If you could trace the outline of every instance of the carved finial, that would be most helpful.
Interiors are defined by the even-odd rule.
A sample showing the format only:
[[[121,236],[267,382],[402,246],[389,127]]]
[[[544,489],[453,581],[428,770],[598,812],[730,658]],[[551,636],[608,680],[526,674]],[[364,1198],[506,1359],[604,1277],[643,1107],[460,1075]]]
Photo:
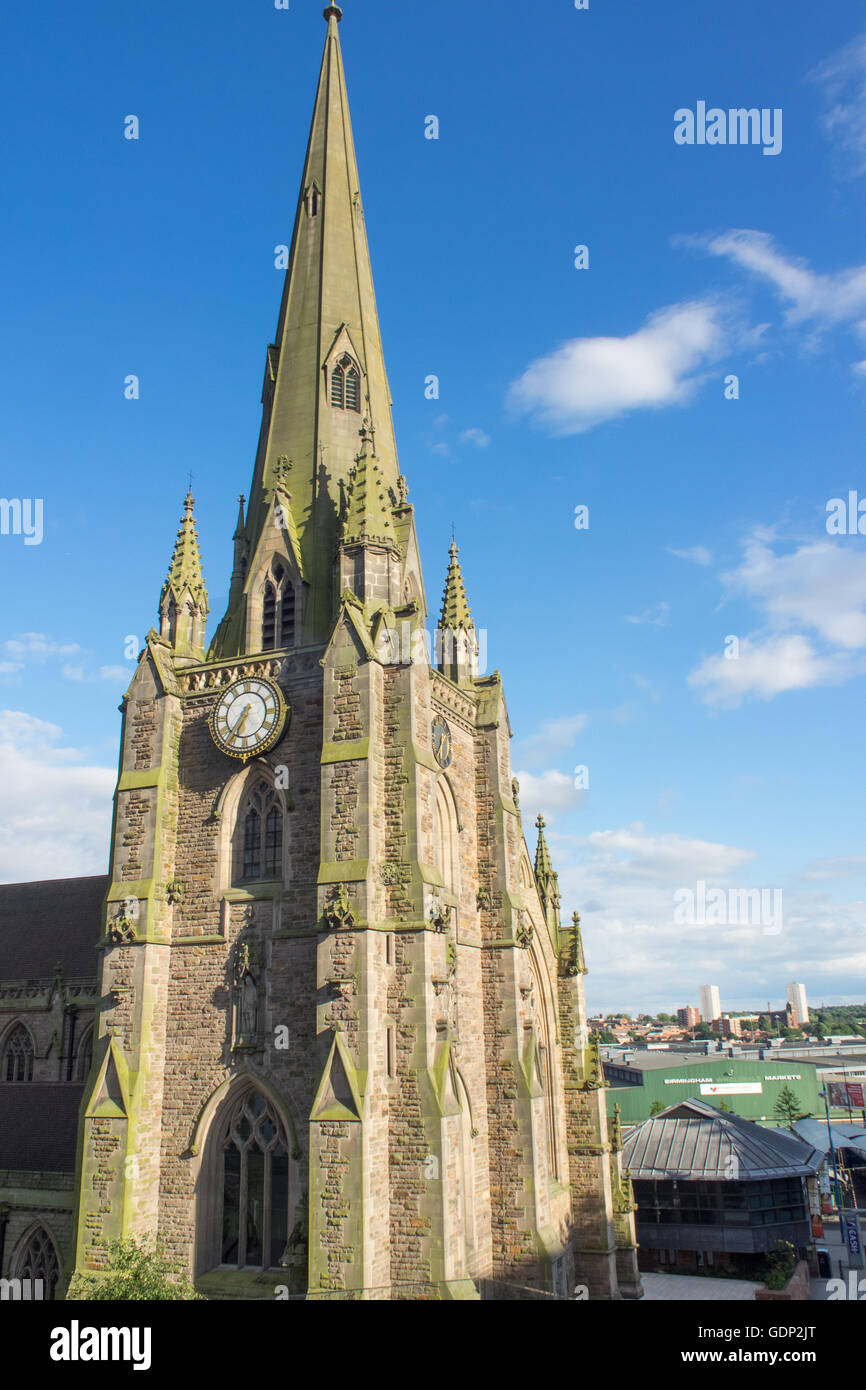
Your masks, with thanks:
[[[338,23],[342,20],[343,11],[338,5],[333,4],[329,4],[322,13],[326,21],[330,21],[331,17],[335,17]]]
[[[536,820],[535,824],[539,830],[543,830],[546,823],[541,813],[539,813]]]

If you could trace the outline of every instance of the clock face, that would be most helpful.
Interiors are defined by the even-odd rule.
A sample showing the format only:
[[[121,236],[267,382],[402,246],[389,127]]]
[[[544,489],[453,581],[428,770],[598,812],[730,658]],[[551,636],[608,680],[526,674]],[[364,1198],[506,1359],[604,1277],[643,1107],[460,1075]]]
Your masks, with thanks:
[[[453,749],[451,733],[445,720],[440,716],[436,716],[431,727],[433,754],[441,767],[446,768],[451,764]]]
[[[216,745],[228,755],[246,759],[270,748],[279,738],[286,717],[286,705],[280,690],[272,681],[259,677],[250,677],[234,681],[223,693],[211,714],[211,732]]]

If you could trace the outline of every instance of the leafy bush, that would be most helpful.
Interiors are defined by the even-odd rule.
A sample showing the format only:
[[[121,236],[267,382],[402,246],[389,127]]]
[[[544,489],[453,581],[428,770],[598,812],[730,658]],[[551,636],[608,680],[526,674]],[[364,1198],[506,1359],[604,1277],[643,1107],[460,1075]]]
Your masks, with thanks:
[[[109,1265],[105,1274],[74,1274],[66,1296],[68,1300],[128,1301],[133,1300],[196,1300],[200,1299],[185,1269],[179,1262],[171,1260],[158,1242],[129,1238],[112,1242],[109,1247]]]

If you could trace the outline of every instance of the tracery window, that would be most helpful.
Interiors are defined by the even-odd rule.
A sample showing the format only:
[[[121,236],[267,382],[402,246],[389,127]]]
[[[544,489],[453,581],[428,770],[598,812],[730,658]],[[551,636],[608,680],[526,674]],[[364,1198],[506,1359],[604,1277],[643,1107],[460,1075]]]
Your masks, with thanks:
[[[361,412],[361,384],[359,368],[348,354],[344,354],[331,368],[330,379],[330,403],[334,407]]]
[[[16,1278],[23,1280],[41,1280],[43,1284],[42,1295],[43,1300],[53,1300],[59,1275],[59,1263],[56,1249],[50,1236],[43,1226],[39,1226],[33,1232],[16,1262]]]
[[[12,1030],[7,1038],[3,1053],[2,1070],[2,1080],[9,1082],[30,1082],[33,1078],[33,1069],[35,1052],[32,1037],[24,1025],[18,1023]]]
[[[288,1146],[284,1128],[274,1109],[259,1091],[246,1093],[233,1112],[221,1150],[222,1178],[222,1205],[220,1261],[224,1266],[268,1268],[278,1265],[288,1240],[289,1170]]]
[[[282,872],[283,858],[283,814],[281,801],[275,789],[262,779],[248,791],[241,805],[238,821],[239,834],[237,843],[235,880],[242,882],[279,878]]]

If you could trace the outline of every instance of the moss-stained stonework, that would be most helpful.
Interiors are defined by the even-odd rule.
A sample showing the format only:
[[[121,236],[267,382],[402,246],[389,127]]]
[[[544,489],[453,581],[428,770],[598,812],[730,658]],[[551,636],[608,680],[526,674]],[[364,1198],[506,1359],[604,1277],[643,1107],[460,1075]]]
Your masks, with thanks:
[[[286,1290],[316,1298],[478,1298],[482,1279],[566,1296],[578,1282],[603,1299],[638,1294],[629,1190],[608,1132],[597,1057],[586,1038],[580,927],[561,929],[557,880],[542,836],[532,867],[510,763],[510,729],[501,676],[477,674],[478,643],[454,545],[439,625],[442,651],[432,664],[425,646],[426,606],[412,508],[397,460],[334,8],[328,7],[328,31],[276,340],[267,351],[262,430],[248,506],[240,504],[229,605],[205,659],[203,627],[207,603],[189,497],[161,604],[161,632],[151,632],[125,699],[110,874],[101,941],[98,1046],[78,1143],[76,1260],[80,1269],[99,1269],[113,1236],[156,1233],[214,1297],[268,1297],[282,1269]],[[276,1268],[259,1273],[220,1267],[223,1141],[233,1104],[257,1092],[286,1134],[289,1236]],[[257,674],[277,682],[292,716],[276,745],[244,764],[221,754],[209,734],[210,712],[227,684]],[[282,862],[269,878],[245,877],[243,806],[262,787],[281,809]],[[295,630],[285,646],[266,620],[268,593],[291,586]],[[358,374],[358,399],[330,383],[343,367]]]

